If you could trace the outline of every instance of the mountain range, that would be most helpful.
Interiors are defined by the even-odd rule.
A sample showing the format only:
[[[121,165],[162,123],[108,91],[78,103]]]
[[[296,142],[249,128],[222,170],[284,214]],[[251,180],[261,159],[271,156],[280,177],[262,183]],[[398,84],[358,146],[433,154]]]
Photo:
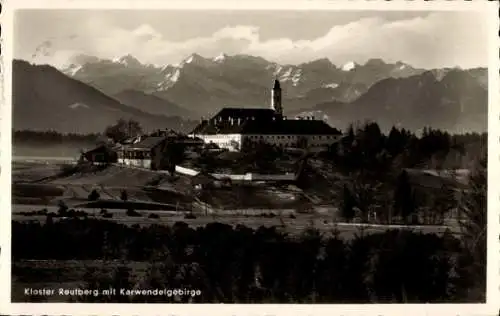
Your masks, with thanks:
[[[86,62],[70,64],[63,72],[78,80],[93,86],[110,95],[126,90],[134,89],[168,100],[200,115],[214,112],[224,106],[253,107],[269,103],[269,87],[273,79],[279,79],[285,92],[284,97],[287,104],[286,110],[292,111],[304,107],[311,107],[318,103],[332,100],[351,101],[363,94],[374,83],[382,79],[392,77],[405,77],[424,72],[424,69],[416,69],[401,62],[388,64],[379,59],[372,59],[363,65],[359,65],[352,62],[338,67],[325,58],[298,65],[282,65],[257,57],[246,55],[238,55],[230,56],[223,54],[210,59],[194,53],[176,65],[155,66],[150,64],[142,64],[130,54],[113,60],[99,59],[85,56],[75,59]]]
[[[214,58],[206,58],[194,53],[175,65],[160,65],[144,64],[129,54],[112,60],[83,55],[75,56],[69,65],[58,70],[49,66],[37,66],[15,60],[14,74],[17,78],[14,82],[14,126],[31,126],[30,120],[25,118],[33,107],[45,108],[48,122],[61,129],[75,128],[74,124],[60,122],[65,115],[69,117],[86,106],[85,121],[91,120],[94,115],[98,116],[88,129],[99,128],[119,116],[135,117],[154,129],[158,126],[186,129],[195,123],[184,120],[197,120],[202,116],[210,116],[224,106],[253,107],[269,107],[271,82],[276,78],[280,80],[283,91],[283,105],[286,116],[305,115],[315,115],[327,120],[336,127],[344,128],[353,121],[376,120],[385,130],[394,124],[413,129],[420,129],[424,126],[454,130],[486,130],[487,112],[487,70],[483,68],[467,69],[419,69],[402,62],[387,63],[380,59],[372,59],[361,65],[351,61],[338,67],[325,58],[297,65],[283,65],[254,56],[221,54]]]
[[[54,67],[46,65],[32,65],[25,61],[13,60],[13,99],[12,122],[14,129],[19,130],[27,129],[36,130],[53,130],[66,133],[87,133],[102,132],[108,126],[114,123],[120,118],[137,120],[148,130],[162,129],[168,126],[181,130],[189,129],[196,123],[187,121],[179,117],[168,117],[164,115],[156,115],[124,104],[93,87],[65,75]]]
[[[326,116],[332,125],[346,127],[346,122],[362,122],[368,120],[376,121],[385,131],[394,125],[414,130],[420,130],[426,126],[439,128],[458,133],[466,131],[487,131],[487,116],[488,94],[475,77],[466,71],[452,69],[437,76],[435,72],[429,71],[405,78],[392,78],[384,79],[374,84],[368,91],[352,102],[344,103],[336,101],[319,104],[312,109],[311,114]]]

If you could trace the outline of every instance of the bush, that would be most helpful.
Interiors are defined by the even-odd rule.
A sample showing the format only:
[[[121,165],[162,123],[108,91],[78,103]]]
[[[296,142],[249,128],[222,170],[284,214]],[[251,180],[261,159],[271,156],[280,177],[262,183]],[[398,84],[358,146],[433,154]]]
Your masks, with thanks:
[[[100,196],[101,195],[97,192],[96,188],[95,190],[94,188],[88,196],[88,200],[91,201],[95,201],[99,200]]]
[[[88,215],[88,213],[82,210],[77,210],[71,209],[66,212],[65,216],[70,217],[87,217]]]
[[[76,172],[78,169],[76,166],[72,165],[62,165],[60,169],[59,177],[60,176],[65,176],[70,175]]]
[[[113,214],[111,213],[106,213],[101,215],[103,216],[101,217],[106,218],[112,218],[113,216]]]
[[[121,197],[120,195],[121,200],[125,202],[126,201],[128,200],[128,195],[126,190],[122,190],[121,193]]]
[[[158,219],[159,217],[159,215],[154,213],[150,213],[148,217],[151,218]]]
[[[59,200],[58,203],[58,215],[61,216],[65,216],[69,208],[63,200]]]
[[[192,213],[188,213],[184,215],[184,218],[187,219],[196,219],[197,217]]]

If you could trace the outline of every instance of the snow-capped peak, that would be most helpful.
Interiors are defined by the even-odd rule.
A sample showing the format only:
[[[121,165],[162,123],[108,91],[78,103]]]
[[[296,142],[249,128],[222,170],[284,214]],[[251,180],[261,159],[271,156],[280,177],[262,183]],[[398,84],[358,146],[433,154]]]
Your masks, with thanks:
[[[227,56],[228,55],[223,54],[225,53],[221,53],[213,59],[216,62],[221,62],[225,60]]]
[[[280,81],[284,82],[291,81],[293,86],[297,86],[301,81],[302,76],[302,72],[303,72],[301,68],[294,66],[283,66],[277,65],[275,71],[274,70],[274,75],[278,77]]]
[[[201,56],[195,53],[193,53],[186,58],[180,63],[179,67],[181,67],[186,64],[189,64],[193,63],[197,64],[204,61],[205,59]]]
[[[344,71],[350,71],[356,67],[356,64],[352,61],[350,61],[346,63],[340,68]]]
[[[192,62],[194,59],[194,55],[191,55],[185,59],[184,62],[184,63],[188,64]]]
[[[125,65],[126,66],[140,66],[141,64],[136,58],[129,54],[124,56],[114,58],[113,61],[113,62]]]

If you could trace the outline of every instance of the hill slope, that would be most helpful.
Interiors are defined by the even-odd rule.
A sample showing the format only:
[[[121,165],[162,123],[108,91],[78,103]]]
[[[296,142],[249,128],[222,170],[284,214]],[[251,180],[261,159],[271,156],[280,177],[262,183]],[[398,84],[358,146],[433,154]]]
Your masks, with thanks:
[[[482,84],[467,71],[453,69],[438,75],[431,71],[406,78],[390,78],[382,80],[373,85],[367,92],[357,99],[349,103],[333,102],[319,104],[312,111],[305,108],[305,112],[314,112],[318,116],[326,116],[331,123],[344,129],[350,122],[369,120],[377,121],[383,129],[388,129],[394,125],[416,130],[421,129],[426,126],[454,131],[487,131],[488,92]]]
[[[42,130],[53,130],[66,133],[83,133],[102,132],[107,126],[112,124],[121,118],[127,119],[132,118],[140,122],[143,127],[147,130],[170,127],[183,129],[185,124],[181,119],[154,115],[147,113],[125,105],[99,91],[77,80],[70,78],[51,66],[44,65],[38,66],[32,65],[24,61],[14,60],[13,65],[13,128],[17,130],[23,129]]]
[[[154,95],[147,94],[141,91],[133,90],[124,90],[112,96],[115,99],[126,105],[151,114],[170,116],[176,116],[189,118],[196,116],[192,112],[181,107],[167,100]]]

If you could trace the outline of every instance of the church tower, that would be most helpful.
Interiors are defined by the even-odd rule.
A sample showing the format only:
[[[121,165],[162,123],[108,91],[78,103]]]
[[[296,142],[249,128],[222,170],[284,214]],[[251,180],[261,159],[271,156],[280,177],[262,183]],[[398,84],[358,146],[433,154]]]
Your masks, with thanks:
[[[271,106],[274,111],[279,115],[283,115],[282,102],[282,98],[281,89],[279,81],[275,78],[273,89],[272,87],[271,94]]]

